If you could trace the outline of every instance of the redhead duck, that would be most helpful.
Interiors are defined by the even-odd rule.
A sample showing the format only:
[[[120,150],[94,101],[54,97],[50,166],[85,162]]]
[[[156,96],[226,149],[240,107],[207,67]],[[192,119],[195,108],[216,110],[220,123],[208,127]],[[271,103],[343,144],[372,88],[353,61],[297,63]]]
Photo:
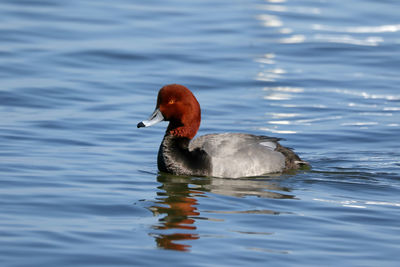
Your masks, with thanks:
[[[158,169],[163,172],[171,173],[177,175],[225,177],[230,178],[257,176],[265,174],[276,173],[298,168],[306,163],[290,149],[279,145],[279,138],[238,133],[209,134],[193,139],[199,129],[201,118],[201,110],[198,101],[189,89],[182,85],[172,84],[161,88],[158,95],[156,108],[150,118],[137,124],[138,128],[151,126],[162,121],[170,121],[158,152]]]

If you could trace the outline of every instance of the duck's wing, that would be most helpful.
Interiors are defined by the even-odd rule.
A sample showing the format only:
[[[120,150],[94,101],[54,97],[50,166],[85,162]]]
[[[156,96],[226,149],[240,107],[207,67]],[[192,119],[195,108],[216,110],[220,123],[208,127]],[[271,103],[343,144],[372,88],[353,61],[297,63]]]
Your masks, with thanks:
[[[210,156],[212,164],[212,175],[223,177],[234,177],[255,176],[267,173],[281,172],[285,167],[285,156],[280,152],[276,150],[279,145],[278,138],[263,136],[258,136],[249,134],[231,133],[226,133],[222,134],[213,134],[205,135],[191,141],[189,146],[189,150],[202,149]]]
[[[260,136],[248,134],[236,133],[223,133],[219,134],[209,134],[201,136],[191,141],[189,146],[189,150],[193,150],[197,148],[204,150],[211,156],[226,156],[233,155],[244,149],[253,149],[255,145],[260,146],[264,149],[267,149],[273,151],[277,148],[278,144],[279,138],[264,136]]]

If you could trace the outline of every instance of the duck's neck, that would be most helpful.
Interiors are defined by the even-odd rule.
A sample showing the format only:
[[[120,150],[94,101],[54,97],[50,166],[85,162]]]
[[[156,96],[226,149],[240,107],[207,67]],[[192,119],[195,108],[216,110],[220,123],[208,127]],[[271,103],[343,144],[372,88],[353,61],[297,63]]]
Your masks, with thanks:
[[[200,121],[196,119],[191,118],[186,121],[170,121],[166,131],[166,135],[170,134],[171,135],[178,137],[190,139],[193,139],[196,134],[198,130],[200,125]]]
[[[189,144],[191,139],[186,137],[176,136],[178,135],[171,134],[167,131],[161,144],[158,153],[158,168],[160,171],[179,175],[181,175],[209,176],[211,168],[210,159],[207,153],[200,149],[196,149],[192,151],[189,150]]]

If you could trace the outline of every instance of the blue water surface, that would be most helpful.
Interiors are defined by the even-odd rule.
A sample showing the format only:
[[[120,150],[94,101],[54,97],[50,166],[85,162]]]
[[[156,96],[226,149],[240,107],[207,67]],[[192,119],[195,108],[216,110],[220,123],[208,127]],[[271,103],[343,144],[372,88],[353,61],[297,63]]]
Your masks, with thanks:
[[[400,2],[394,0],[376,1],[239,0],[99,1],[2,0],[0,7],[0,266],[9,266],[268,266],[398,266],[400,259],[400,74]],[[159,173],[156,164],[157,151],[165,130],[166,122],[150,128],[137,129],[135,124],[149,116],[154,108],[158,89],[168,83],[183,83],[195,93],[202,107],[202,124],[198,134],[218,132],[244,132],[286,138],[281,144],[294,148],[301,157],[311,163],[313,170],[243,179],[225,179],[205,177],[181,177]]]

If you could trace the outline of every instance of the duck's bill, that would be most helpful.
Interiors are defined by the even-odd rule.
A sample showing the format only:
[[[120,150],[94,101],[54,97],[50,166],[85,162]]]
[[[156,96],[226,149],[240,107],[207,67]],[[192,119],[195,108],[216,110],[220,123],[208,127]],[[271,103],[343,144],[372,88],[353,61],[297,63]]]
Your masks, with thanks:
[[[151,116],[150,116],[148,120],[144,120],[144,121],[138,123],[137,126],[139,128],[144,127],[148,127],[158,123],[164,120],[164,118],[161,112],[157,107]]]

